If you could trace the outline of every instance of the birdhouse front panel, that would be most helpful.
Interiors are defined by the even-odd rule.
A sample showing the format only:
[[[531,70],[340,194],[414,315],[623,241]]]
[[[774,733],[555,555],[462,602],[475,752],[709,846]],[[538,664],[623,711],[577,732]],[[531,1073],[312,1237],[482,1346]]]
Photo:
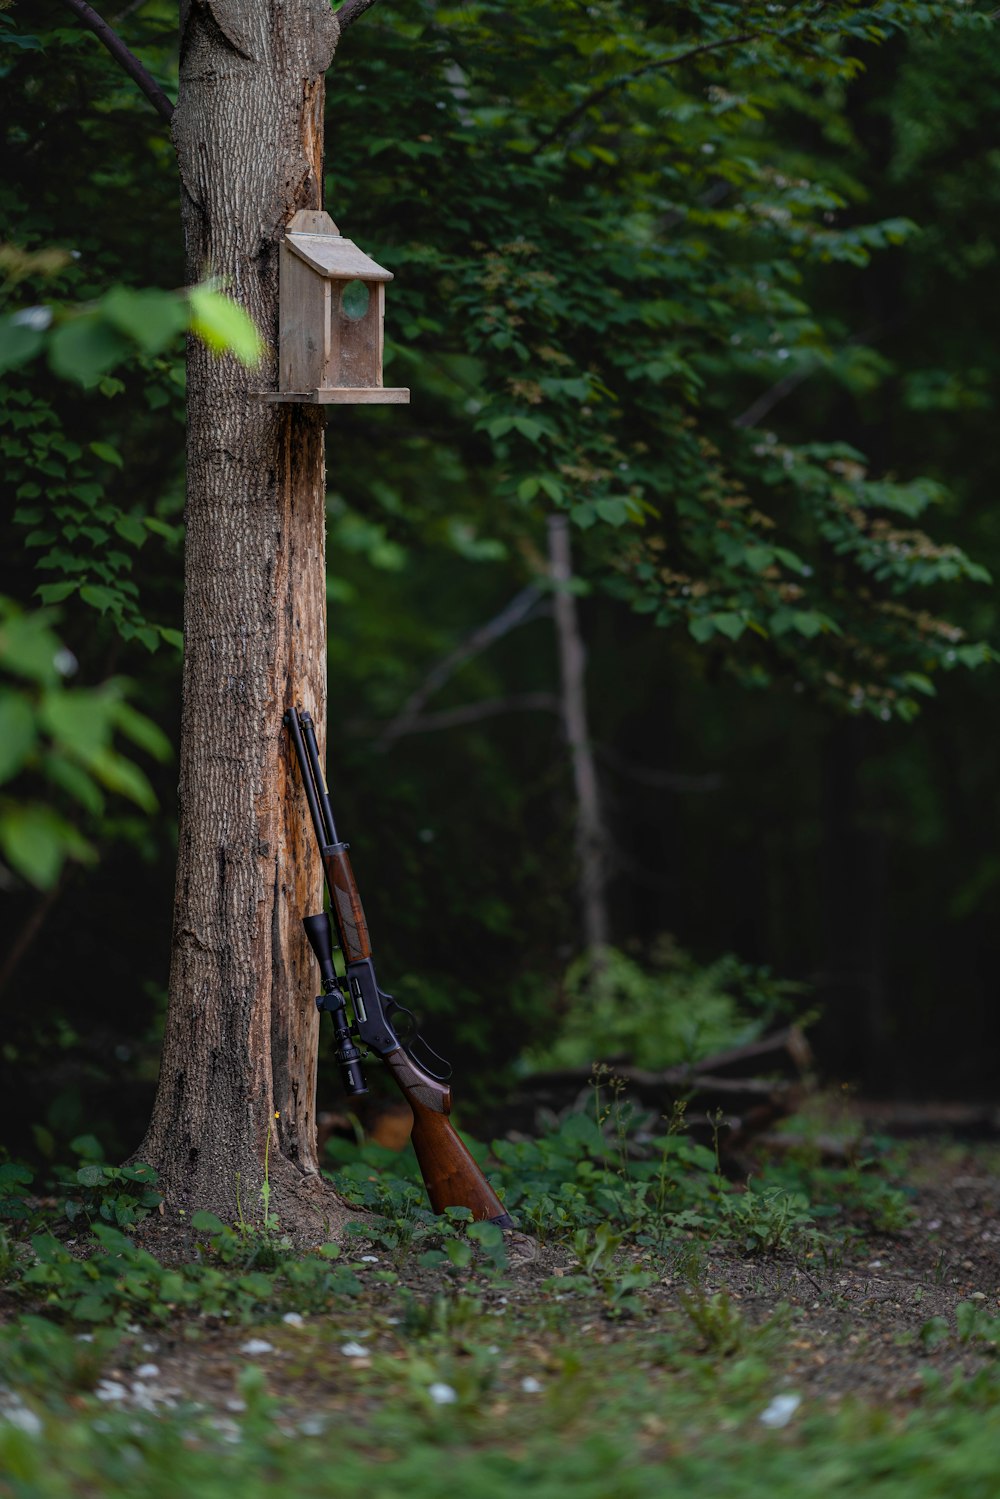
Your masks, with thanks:
[[[382,386],[382,347],[384,316],[384,283],[357,279],[342,283],[332,283],[333,304],[331,308],[331,351],[328,384],[350,388],[377,387]]]
[[[385,287],[393,274],[366,256],[352,241],[345,239],[325,212],[302,210],[290,220],[280,252],[279,337],[279,390],[266,399],[336,403],[404,403],[409,401],[409,390],[382,387]]]

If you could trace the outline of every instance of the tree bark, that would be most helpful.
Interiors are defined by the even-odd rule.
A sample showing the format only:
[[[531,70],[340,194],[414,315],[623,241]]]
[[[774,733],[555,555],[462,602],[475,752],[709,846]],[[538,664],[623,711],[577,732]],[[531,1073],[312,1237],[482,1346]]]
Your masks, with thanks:
[[[156,1166],[170,1208],[233,1215],[238,1186],[245,1214],[258,1200],[268,1139],[272,1207],[284,1229],[316,1237],[343,1217],[342,1205],[318,1175],[314,1100],[318,1022],[312,1001],[318,983],[298,918],[322,908],[322,867],[308,840],[302,791],[291,775],[281,715],[293,698],[325,724],[324,415],[305,406],[263,403],[254,393],[275,388],[279,245],[283,226],[297,209],[322,207],[323,82],[340,34],[328,0],[187,0],[181,8],[181,70],[173,130],[181,174],[188,275],[192,282],[211,272],[252,316],[270,348],[261,367],[252,370],[191,340],[188,356],[188,470],[185,571],[185,645],[180,765],[180,823],[169,1004],[159,1084],[151,1124],[137,1156]]]
[[[580,632],[574,596],[570,591],[572,567],[568,520],[562,514],[548,517],[548,540],[550,575],[555,585],[554,609],[560,669],[562,720],[571,758],[576,802],[576,839],[582,928],[586,949],[598,963],[609,940],[605,869],[607,842],[601,814],[596,766],[587,726],[585,682],[586,653]]]

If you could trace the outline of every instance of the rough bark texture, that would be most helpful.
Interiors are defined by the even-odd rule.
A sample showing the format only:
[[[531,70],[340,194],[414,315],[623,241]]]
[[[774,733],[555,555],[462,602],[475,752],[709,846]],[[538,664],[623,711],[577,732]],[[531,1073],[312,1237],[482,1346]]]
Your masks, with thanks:
[[[271,348],[263,366],[251,371],[192,342],[188,362],[188,468],[183,709],[180,766],[180,830],[170,997],[160,1081],[151,1125],[138,1155],[157,1166],[171,1207],[233,1213],[238,1177],[244,1209],[256,1206],[269,1131],[272,1202],[283,1227],[309,1236],[340,1215],[338,1200],[318,1179],[315,1133],[316,977],[298,918],[321,908],[322,869],[307,840],[301,788],[292,780],[281,716],[292,696],[325,723],[324,455],[322,414],[307,407],[264,404],[253,393],[275,387],[279,240],[293,211],[321,207],[324,74],[337,43],[338,27],[327,0],[191,0],[182,6],[180,91],[173,126],[180,169],[189,279],[213,273],[251,314]]]

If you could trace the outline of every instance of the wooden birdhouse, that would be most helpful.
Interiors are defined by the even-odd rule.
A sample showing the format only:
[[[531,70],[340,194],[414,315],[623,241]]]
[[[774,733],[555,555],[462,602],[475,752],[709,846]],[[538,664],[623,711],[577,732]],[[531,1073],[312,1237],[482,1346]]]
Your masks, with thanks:
[[[383,387],[383,334],[385,285],[394,276],[367,256],[350,240],[343,237],[328,213],[301,209],[290,220],[280,249],[278,390],[265,396],[265,400],[324,404],[409,403],[409,389]]]

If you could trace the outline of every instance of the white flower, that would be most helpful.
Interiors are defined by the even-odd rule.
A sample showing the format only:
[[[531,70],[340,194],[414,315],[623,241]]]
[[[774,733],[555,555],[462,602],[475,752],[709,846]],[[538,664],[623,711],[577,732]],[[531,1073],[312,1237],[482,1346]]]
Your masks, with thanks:
[[[19,311],[11,316],[11,323],[16,326],[22,326],[34,331],[44,331],[52,324],[53,316],[51,308],[44,306],[33,306]]]
[[[260,1339],[251,1339],[242,1345],[240,1351],[250,1355],[255,1355],[273,1352],[273,1346],[264,1340]]]
[[[434,1382],[427,1391],[431,1399],[435,1404],[442,1405],[455,1403],[458,1397],[456,1391],[449,1385],[442,1382]]]
[[[537,1393],[541,1392],[542,1388],[540,1381],[531,1376],[521,1379],[521,1388],[524,1393]]]
[[[135,1372],[137,1378],[142,1379],[148,1379],[157,1377],[160,1372],[158,1365],[154,1363],[146,1363],[138,1367]]]
[[[282,1321],[287,1324],[293,1326],[299,1326],[303,1325],[303,1318],[301,1314],[297,1312],[291,1311],[283,1315]]]
[[[772,1428],[781,1428],[788,1424],[801,1402],[801,1396],[789,1393],[776,1396],[759,1418],[761,1423]]]
[[[361,1263],[378,1263],[379,1261],[377,1256],[373,1255],[365,1255],[361,1256]]]
[[[350,1341],[342,1346],[340,1350],[345,1357],[354,1358],[367,1357],[368,1353],[368,1349],[358,1342]]]
[[[101,1380],[98,1384],[95,1391],[97,1398],[103,1401],[121,1400],[129,1393],[123,1384],[109,1380]]]
[[[33,1411],[18,1399],[16,1404],[9,1408],[2,1411],[2,1420],[31,1436],[39,1436],[43,1429],[41,1420]]]

